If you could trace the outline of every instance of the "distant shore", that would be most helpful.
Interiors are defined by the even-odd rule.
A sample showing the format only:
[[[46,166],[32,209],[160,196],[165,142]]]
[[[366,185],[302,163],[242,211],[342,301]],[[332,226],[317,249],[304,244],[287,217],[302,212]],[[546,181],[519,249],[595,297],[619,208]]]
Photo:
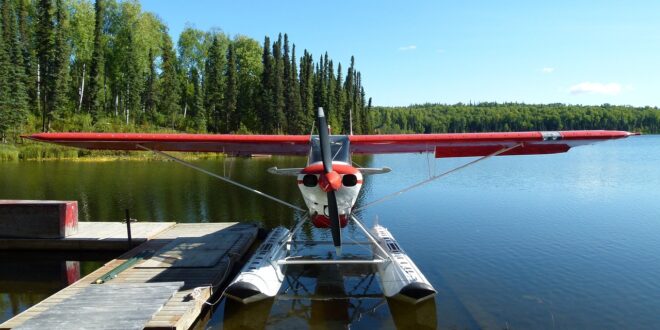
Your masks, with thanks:
[[[61,146],[31,143],[19,144],[4,144],[0,143],[0,161],[49,161],[60,160],[86,162],[103,162],[120,160],[143,161],[157,161],[164,160],[164,158],[153,153],[137,151],[116,151],[94,150],[87,150]],[[176,152],[171,153],[179,158],[190,160],[201,159],[222,158],[226,155],[218,153],[183,153]]]

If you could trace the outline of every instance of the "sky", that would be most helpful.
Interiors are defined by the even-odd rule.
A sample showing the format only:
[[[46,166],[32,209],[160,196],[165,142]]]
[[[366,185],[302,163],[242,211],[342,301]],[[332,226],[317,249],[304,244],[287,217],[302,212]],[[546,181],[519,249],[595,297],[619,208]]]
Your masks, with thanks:
[[[305,48],[316,57],[327,51],[334,62],[347,66],[353,54],[368,97],[372,97],[375,105],[402,106],[418,103],[521,102],[530,103],[609,104],[643,106],[660,106],[660,1],[608,1],[555,0],[549,1],[464,0],[408,1],[367,0],[357,1],[301,1],[141,0],[143,8],[156,14],[166,23],[175,41],[187,24],[203,30],[218,28],[231,36],[242,34],[262,42],[265,35],[276,38],[278,33],[287,33],[299,53]]]

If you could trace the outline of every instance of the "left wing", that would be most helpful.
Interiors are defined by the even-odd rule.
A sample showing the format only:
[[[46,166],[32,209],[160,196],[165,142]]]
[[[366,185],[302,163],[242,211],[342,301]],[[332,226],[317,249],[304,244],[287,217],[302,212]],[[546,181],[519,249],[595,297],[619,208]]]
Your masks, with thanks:
[[[132,133],[39,133],[24,137],[32,140],[88,149],[103,150],[143,150],[138,145],[154,150],[163,151],[198,152],[219,152],[237,155],[266,154],[293,155],[305,155],[309,152],[310,136],[298,135],[240,135],[218,134],[154,134]]]
[[[508,151],[501,153],[501,155],[520,155],[560,153],[568,151],[572,147],[612,139],[618,139],[640,134],[621,131],[611,131],[596,130],[592,131],[555,131],[480,133],[415,134],[375,135],[350,135],[351,152],[361,154],[409,153],[433,152],[437,158],[454,157],[486,156],[507,148],[516,147]]]
[[[520,155],[562,153],[567,151],[572,147],[612,139],[618,139],[639,134],[622,131],[539,131],[533,132],[420,134],[370,135],[349,135],[351,152],[360,154],[407,153],[433,152],[437,158],[452,157],[486,156],[503,149],[519,145],[511,150],[502,153],[501,155]],[[152,150],[165,151],[196,152],[219,152],[236,155],[266,154],[283,155],[307,155],[310,147],[310,135],[242,135],[220,134],[160,134],[138,133],[39,133],[24,137],[34,140],[88,149],[107,150],[143,150],[139,145]]]

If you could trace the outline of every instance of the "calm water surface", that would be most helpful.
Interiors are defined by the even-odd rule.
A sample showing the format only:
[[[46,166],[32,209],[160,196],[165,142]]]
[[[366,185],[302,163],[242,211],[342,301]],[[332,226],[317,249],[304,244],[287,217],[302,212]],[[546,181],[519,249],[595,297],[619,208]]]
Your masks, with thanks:
[[[233,328],[241,326],[302,327],[330,326],[360,328],[418,327],[511,329],[660,328],[660,136],[644,136],[576,148],[563,155],[500,157],[486,161],[360,213],[368,224],[378,217],[381,224],[386,225],[440,293],[434,301],[414,309],[382,299],[377,282],[367,286],[363,270],[334,268],[305,273],[298,281],[311,291],[334,286],[343,287],[348,296],[339,300],[277,299],[246,308],[221,302],[204,323],[207,328]],[[140,221],[212,222],[219,221],[256,221],[267,227],[293,224],[294,213],[286,208],[170,162],[40,162],[0,163],[0,198],[79,200],[81,221],[112,221],[122,219],[125,207]],[[0,256],[0,322],[35,303],[66,284],[61,277],[63,261],[88,258],[61,257],[56,266],[41,257]],[[430,172],[438,173],[464,163],[470,159],[429,159],[423,155],[386,155],[353,159],[362,166],[390,166],[391,174],[369,177],[360,199],[364,203],[427,178]],[[306,161],[299,157],[275,157],[264,159],[204,160],[195,163],[298,205],[304,204],[292,179],[265,173],[267,167],[299,167]],[[52,279],[23,281],[21,285],[12,285],[27,266],[39,268],[39,272],[51,274]],[[83,269],[94,268],[83,261]]]

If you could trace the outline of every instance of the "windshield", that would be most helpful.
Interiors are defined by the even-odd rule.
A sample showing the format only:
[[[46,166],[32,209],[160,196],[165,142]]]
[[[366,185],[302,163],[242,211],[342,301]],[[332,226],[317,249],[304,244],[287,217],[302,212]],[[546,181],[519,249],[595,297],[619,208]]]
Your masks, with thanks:
[[[332,159],[334,161],[338,161],[343,162],[350,163],[350,150],[349,141],[348,136],[338,135],[336,136],[330,136],[330,140]],[[311,153],[309,161],[309,164],[322,161],[321,153],[320,148],[320,141],[318,136],[313,136],[311,140]]]

